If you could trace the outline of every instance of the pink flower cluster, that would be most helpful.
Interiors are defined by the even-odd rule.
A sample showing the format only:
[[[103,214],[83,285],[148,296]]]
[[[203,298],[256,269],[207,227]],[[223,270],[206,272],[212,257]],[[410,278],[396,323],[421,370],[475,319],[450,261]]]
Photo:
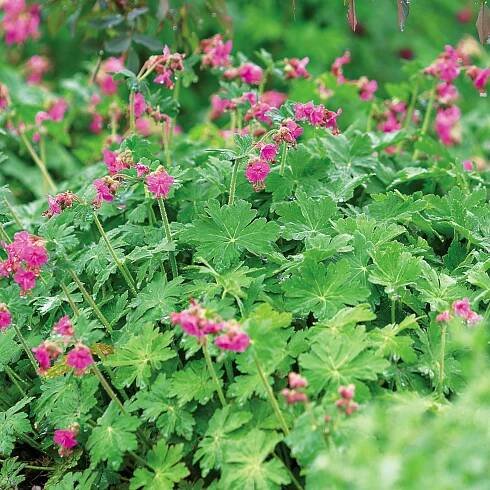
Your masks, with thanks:
[[[338,394],[340,395],[340,399],[336,401],[336,405],[339,410],[343,412],[348,416],[357,411],[359,407],[358,403],[353,401],[355,394],[355,386],[352,384],[345,386],[340,386],[338,390]]]
[[[425,74],[435,77],[444,82],[449,83],[453,82],[458,76],[460,72],[461,56],[455,48],[447,44],[443,53],[429,66],[424,71]]]
[[[27,5],[25,0],[5,0],[0,3],[0,8],[4,13],[1,23],[5,36],[5,41],[8,45],[15,44],[24,44],[29,38],[36,39],[39,37],[40,15],[40,4]]]
[[[51,69],[51,63],[47,57],[38,55],[34,55],[28,59],[25,65],[26,76],[28,84],[35,85],[40,84],[45,73]]]
[[[74,424],[67,429],[59,429],[55,430],[53,440],[55,444],[59,446],[58,452],[61,457],[65,457],[71,455],[73,451],[73,448],[77,446],[78,442],[76,438],[79,432],[79,428],[78,424]]]
[[[452,306],[452,311],[448,310],[444,311],[436,316],[436,322],[447,322],[452,319],[452,315],[461,318],[469,325],[474,325],[478,323],[482,320],[482,316],[473,311],[468,298],[463,298],[463,299],[455,301]]]
[[[273,139],[276,144],[284,143],[292,147],[296,145],[299,138],[303,133],[303,128],[296,123],[293,119],[288,119],[283,120],[276,134],[274,134]]]
[[[4,331],[11,325],[12,321],[12,317],[11,313],[7,307],[4,303],[0,303],[0,332]]]
[[[67,366],[73,368],[76,376],[84,375],[86,371],[94,362],[90,349],[82,343],[76,340],[74,328],[70,318],[67,316],[63,316],[53,326],[52,331],[51,340],[46,340],[37,347],[33,348],[32,350],[39,365],[38,373],[43,376],[49,370],[52,361],[56,360],[63,351],[62,347],[66,347],[69,343],[73,346],[66,355],[65,361]]]
[[[55,196],[48,196],[48,209],[42,215],[49,218],[62,213],[65,209],[70,208],[77,199],[77,196],[70,191],[65,191],[67,192],[60,193]]]
[[[207,66],[214,68],[226,67],[230,65],[230,55],[232,48],[232,41],[230,40],[224,42],[222,37],[219,33],[212,37],[201,41],[200,46],[203,53],[202,60],[202,64],[205,68]]]
[[[39,277],[41,269],[48,261],[48,256],[44,240],[36,235],[30,235],[26,230],[15,234],[13,242],[9,244],[2,242],[1,244],[7,253],[7,259],[0,261],[0,277],[8,277],[12,275],[14,281],[19,285],[21,297],[26,294],[35,287],[37,278]]]
[[[303,377],[297,373],[291,371],[288,376],[288,382],[289,388],[284,388],[281,392],[287,404],[291,405],[299,403],[306,403],[308,400],[308,396],[304,392],[304,388],[308,387],[308,381]]]
[[[360,77],[357,83],[359,90],[359,96],[361,100],[366,101],[372,100],[374,97],[374,95],[378,88],[378,84],[376,80],[370,80],[366,77]]]
[[[146,61],[145,66],[148,70],[154,70],[157,74],[153,81],[158,84],[163,85],[170,89],[173,89],[175,84],[174,80],[175,78],[175,73],[183,71],[184,67],[183,63],[185,55],[178,53],[172,53],[166,44],[163,49],[163,55],[156,55],[152,56]]]
[[[261,83],[263,76],[263,72],[262,68],[255,64],[250,62],[244,64],[237,68],[231,68],[225,71],[224,74],[225,79],[230,80],[234,79],[239,78],[245,83],[249,85],[258,85]]]
[[[309,78],[309,73],[306,68],[309,62],[309,58],[306,57],[301,59],[297,58],[285,59],[284,62],[284,72],[286,79]]]
[[[466,73],[473,82],[474,86],[482,95],[486,95],[486,86],[490,78],[490,68],[481,68],[474,66],[470,66],[466,71]]]
[[[245,172],[246,179],[252,184],[254,190],[257,192],[265,189],[265,180],[270,172],[270,165],[264,160],[260,158],[256,158],[248,162]]]
[[[114,151],[104,148],[102,153],[104,162],[110,175],[114,175],[126,169],[130,168],[133,162],[132,153],[128,150],[122,152]]]
[[[48,121],[59,122],[63,120],[66,112],[68,108],[68,103],[62,98],[61,98],[50,104],[48,111],[40,111],[36,113],[35,118],[35,123],[38,129],[33,135],[33,142],[39,142],[41,135],[40,131],[43,122]]]
[[[305,103],[297,103],[294,107],[296,120],[309,122],[312,126],[328,128],[336,135],[341,133],[337,125],[337,119],[343,111],[340,108],[337,112],[328,110],[322,104],[314,105],[312,101]]]
[[[460,109],[457,106],[453,105],[448,107],[438,107],[435,119],[435,130],[441,142],[447,146],[451,146],[460,143],[461,139],[461,130],[459,122],[460,121],[461,113]]]
[[[402,123],[406,114],[406,106],[405,102],[396,102],[390,101],[387,105],[386,109],[379,117],[378,129],[386,133],[390,133],[401,129]]]
[[[335,59],[331,67],[331,72],[336,78],[338,83],[341,84],[345,83],[346,79],[343,73],[343,66],[351,62],[351,56],[350,51],[345,51],[343,55]]]
[[[110,57],[102,62],[96,77],[96,82],[100,89],[103,94],[108,96],[113,95],[117,92],[118,82],[113,78],[112,74],[116,73],[120,71],[124,68],[124,61],[122,57]]]
[[[196,337],[201,343],[205,342],[208,335],[214,335],[220,333],[215,339],[215,345],[222,350],[237,352],[244,352],[250,344],[250,337],[244,332],[239,323],[233,320],[225,321],[217,315],[203,307],[194,300],[191,300],[188,308],[180,312],[176,312],[171,315],[171,320],[174,325],[178,325],[189,335]]]
[[[150,173],[146,176],[146,182],[148,190],[153,194],[155,198],[167,198],[175,179],[167,172],[163,166],[159,166],[154,172]]]
[[[106,176],[99,179],[94,180],[92,185],[96,190],[96,195],[93,201],[93,205],[97,208],[100,207],[103,202],[112,202],[120,185],[119,180],[110,176]]]

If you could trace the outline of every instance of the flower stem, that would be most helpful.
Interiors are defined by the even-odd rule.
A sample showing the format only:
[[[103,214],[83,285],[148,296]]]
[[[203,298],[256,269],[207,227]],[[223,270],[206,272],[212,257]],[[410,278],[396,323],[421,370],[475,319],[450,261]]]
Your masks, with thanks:
[[[109,333],[112,333],[112,328],[109,322],[103,314],[93,299],[84,286],[80,279],[76,273],[73,269],[69,269],[69,272],[74,282],[76,283],[84,298],[91,307],[98,318]]]
[[[440,354],[439,369],[438,392],[439,398],[442,399],[444,398],[444,390],[445,368],[445,357],[447,329],[447,325],[443,324],[441,328],[441,341]]]
[[[24,133],[21,132],[20,135],[21,139],[32,158],[38,167],[51,193],[52,192],[56,192],[56,186],[49,173],[46,167],[45,163],[37,154]]]
[[[202,345],[203,352],[206,362],[209,373],[215,384],[220,401],[222,406],[225,407],[227,404],[226,399],[223,392],[217,376],[208,350],[207,343],[207,339],[205,339]]]
[[[7,243],[10,243],[10,239],[4,228],[2,224],[0,222],[0,238]]]
[[[287,155],[287,144],[283,143],[282,151],[281,156],[280,171],[280,175],[284,175],[286,159]]]
[[[232,173],[229,191],[229,196],[228,203],[229,205],[233,205],[234,203],[238,171],[238,159],[234,159],[233,162]]]
[[[267,380],[267,378],[259,360],[255,352],[253,353],[254,360],[257,370],[268,396],[269,401],[278,421],[280,424],[283,432],[286,436],[289,435],[289,429],[283,415],[273,391],[270,385]]]
[[[29,347],[18,326],[14,323],[12,325],[21,344],[30,361],[34,368],[35,372],[37,372],[38,368],[38,366],[34,357]]]
[[[166,237],[169,244],[174,244],[173,240],[167,213],[166,214],[165,204],[162,197],[157,199],[157,200],[164,227]],[[169,251],[169,259],[171,267],[172,273],[172,277],[175,278],[178,276],[178,271],[177,264],[174,251]]]
[[[135,107],[134,109],[135,101],[135,93],[132,89],[130,92],[129,101],[129,129],[130,133],[134,133],[135,129]]]
[[[15,222],[20,229],[24,229],[24,227],[20,219],[15,210],[11,204],[8,200],[9,199],[4,198],[4,201],[10,212]]]
[[[397,300],[393,299],[391,301],[391,323],[394,324],[396,323],[396,301]]]
[[[429,127],[430,120],[432,113],[433,108],[436,94],[436,85],[434,85],[430,93],[426,112],[424,117],[423,124],[421,130],[421,136],[424,136],[426,134]],[[416,160],[420,153],[418,150],[415,150],[413,154],[413,159]]]
[[[99,380],[102,386],[108,395],[115,403],[120,409],[123,414],[127,413],[122,402],[118,397],[96,364],[95,363],[91,366],[96,376]]]
[[[366,127],[366,131],[369,132],[371,131],[372,127],[373,117],[375,106],[375,102],[373,101],[370,106],[370,108],[367,119]]]
[[[123,276],[128,286],[133,294],[137,296],[137,292],[135,282],[129,271],[125,266],[119,259],[111,243],[109,238],[105,232],[95,211],[93,214],[95,222],[99,232],[105,243],[117,267]]]
[[[75,316],[79,316],[80,312],[73,299],[66,286],[62,281],[60,285],[63,292]]]
[[[5,372],[6,372],[8,376],[15,385],[20,394],[25,398],[27,395],[26,393],[20,385],[16,378],[14,371],[8,366],[5,366]]]

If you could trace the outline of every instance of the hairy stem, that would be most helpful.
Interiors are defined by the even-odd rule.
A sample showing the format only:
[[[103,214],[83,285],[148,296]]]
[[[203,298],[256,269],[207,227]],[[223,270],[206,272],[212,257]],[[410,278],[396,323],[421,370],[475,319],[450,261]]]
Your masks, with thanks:
[[[445,357],[446,343],[447,329],[447,325],[444,323],[441,328],[441,342],[440,353],[439,368],[438,391],[438,395],[440,399],[444,399],[444,391],[445,369]]]
[[[130,133],[134,133],[135,131],[135,106],[134,108],[135,102],[135,91],[131,90],[129,98],[129,129]]]
[[[287,436],[289,433],[289,429],[283,415],[273,391],[267,379],[266,375],[256,354],[254,352],[254,360],[257,370],[265,389],[269,399],[269,402],[275,414],[277,419],[281,426],[283,433]]]
[[[73,299],[66,286],[62,281],[60,285],[63,292],[75,316],[79,316],[80,312]]]
[[[280,175],[284,175],[286,160],[288,150],[287,148],[287,144],[285,143],[283,143],[282,151],[281,156],[280,171]]]
[[[166,237],[169,244],[174,244],[171,232],[170,225],[166,211],[165,204],[162,197],[157,199],[157,200],[164,227]],[[172,277],[175,278],[178,276],[178,271],[177,264],[174,251],[169,251],[169,259],[171,267],[172,273]]]
[[[220,402],[224,408],[227,404],[226,399],[222,390],[220,383],[213,365],[212,360],[209,353],[207,343],[207,339],[205,339],[202,345],[202,348],[205,359],[207,365],[208,371],[215,384]]]
[[[238,159],[234,159],[233,163],[231,180],[230,182],[228,205],[233,205],[234,203],[236,189],[238,170]]]
[[[99,232],[105,243],[107,247],[114,262],[124,278],[128,286],[133,294],[137,296],[137,292],[135,282],[129,271],[125,266],[119,259],[111,243],[109,238],[105,232],[95,211],[93,214],[95,222]]]
[[[430,93],[426,112],[424,117],[423,124],[421,130],[421,135],[423,136],[426,134],[429,127],[431,117],[435,99],[436,93],[436,86],[435,84]],[[413,154],[413,159],[416,160],[420,153],[418,150],[415,150]]]
[[[18,326],[14,323],[12,325],[21,344],[31,363],[34,368],[35,372],[37,372],[38,368],[38,366],[30,348],[28,347],[27,343]]]
[[[91,366],[96,376],[99,380],[102,386],[110,398],[120,409],[123,414],[127,413],[122,402],[116,394],[96,364],[95,363]]]

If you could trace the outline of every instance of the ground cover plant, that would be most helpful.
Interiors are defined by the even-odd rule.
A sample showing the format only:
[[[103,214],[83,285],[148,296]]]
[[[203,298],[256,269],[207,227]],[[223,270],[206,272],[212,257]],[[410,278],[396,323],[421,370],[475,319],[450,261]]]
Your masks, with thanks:
[[[440,45],[431,60],[399,63],[397,81],[381,83],[372,72],[360,72],[357,51],[340,50],[325,65],[310,63],[309,54],[277,56],[264,49],[244,53],[228,32],[226,10],[216,1],[214,17],[206,12],[207,5],[168,7],[167,3],[95,2],[39,5],[9,0],[1,3],[2,55],[0,73],[0,273],[0,489],[258,489],[485,488],[488,484],[490,389],[488,378],[490,267],[488,180],[490,117],[486,95],[490,74],[488,51],[470,36],[453,45]],[[69,12],[73,38],[105,48],[66,62],[74,71],[57,66],[63,48],[53,46],[58,21]],[[188,30],[194,9],[222,23],[204,37]],[[174,41],[157,26],[175,21]]]

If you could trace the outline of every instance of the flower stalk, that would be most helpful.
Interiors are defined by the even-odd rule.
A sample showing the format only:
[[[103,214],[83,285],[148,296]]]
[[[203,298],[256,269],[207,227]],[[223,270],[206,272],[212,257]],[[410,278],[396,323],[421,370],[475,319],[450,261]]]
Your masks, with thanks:
[[[288,149],[287,150],[287,146],[284,142],[282,149],[281,157],[280,170],[280,174],[281,176],[284,175],[285,169],[286,160]]]
[[[170,225],[163,198],[158,198],[157,200],[164,227],[166,237],[169,244],[174,244],[171,232]],[[169,251],[169,260],[171,267],[172,273],[172,277],[175,278],[178,276],[178,271],[177,264],[174,251]]]
[[[18,326],[14,323],[12,323],[12,327],[13,327],[18,338],[25,352],[34,368],[34,369],[37,373],[38,366],[30,348],[28,347],[27,343]]]
[[[426,112],[424,117],[423,124],[421,130],[421,136],[423,136],[427,133],[429,126],[432,113],[435,100],[436,92],[436,85],[434,85],[430,93]],[[419,150],[415,150],[413,154],[413,159],[416,160],[420,154]]]
[[[441,400],[444,399],[444,391],[445,369],[445,357],[446,345],[447,329],[447,325],[448,324],[444,323],[441,328],[441,343],[440,352],[439,369],[438,390],[437,388],[438,395]]]
[[[202,345],[202,348],[208,370],[209,373],[216,387],[218,395],[220,401],[222,406],[225,407],[227,404],[223,391],[215,370],[209,352],[207,344],[207,339],[205,338]]]
[[[238,159],[235,158],[233,161],[232,172],[229,191],[229,195],[228,204],[233,206],[234,202],[236,189],[238,170],[239,162],[238,164]]]

